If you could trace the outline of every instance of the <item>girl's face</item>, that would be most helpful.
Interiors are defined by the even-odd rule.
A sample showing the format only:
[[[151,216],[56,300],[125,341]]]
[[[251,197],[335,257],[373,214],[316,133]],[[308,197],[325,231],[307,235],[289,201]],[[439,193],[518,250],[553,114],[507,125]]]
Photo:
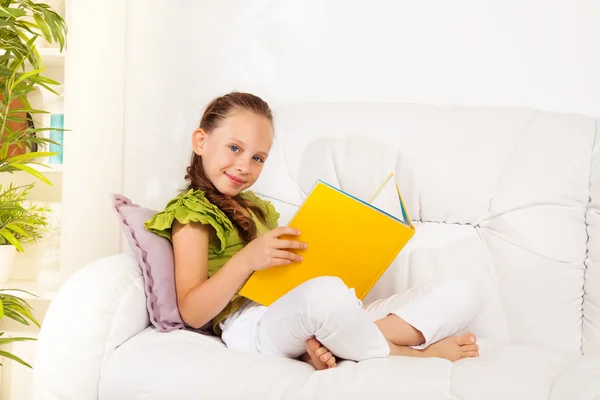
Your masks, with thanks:
[[[201,156],[205,174],[219,192],[227,196],[232,197],[253,185],[260,175],[272,145],[273,137],[273,130],[270,121],[265,117],[246,110],[236,110],[223,119],[218,127],[209,133],[201,129],[195,130],[192,137],[194,152]]]

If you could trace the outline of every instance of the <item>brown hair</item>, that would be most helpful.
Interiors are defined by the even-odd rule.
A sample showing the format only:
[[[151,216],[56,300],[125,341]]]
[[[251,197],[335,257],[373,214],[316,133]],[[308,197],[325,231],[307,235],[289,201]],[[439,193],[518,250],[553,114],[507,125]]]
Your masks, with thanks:
[[[188,188],[203,191],[207,199],[221,210],[231,221],[241,237],[246,243],[257,237],[257,228],[252,218],[246,210],[250,210],[264,222],[266,221],[265,210],[253,202],[243,199],[239,194],[231,198],[221,194],[207,177],[203,168],[202,157],[192,152],[191,163],[187,168],[185,179],[189,181]],[[271,110],[267,103],[257,96],[248,93],[233,92],[216,98],[209,103],[202,116],[199,127],[210,133],[226,118],[235,110],[246,110],[267,118],[273,125],[273,119]]]

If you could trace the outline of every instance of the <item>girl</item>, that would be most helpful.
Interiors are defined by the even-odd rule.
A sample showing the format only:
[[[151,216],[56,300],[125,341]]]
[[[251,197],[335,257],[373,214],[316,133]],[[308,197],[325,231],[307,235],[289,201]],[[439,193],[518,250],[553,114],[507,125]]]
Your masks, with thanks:
[[[299,357],[319,370],[336,366],[336,357],[358,361],[371,358],[395,355],[444,358],[453,361],[466,357],[478,357],[478,347],[474,334],[455,335],[474,320],[482,305],[470,281],[459,279],[431,282],[364,307],[354,294],[338,277],[322,277],[310,280],[299,286],[267,308],[235,294],[252,272],[300,261],[301,257],[289,250],[307,248],[309,244],[279,238],[283,235],[299,235],[294,228],[287,226],[277,227],[279,214],[270,203],[259,198],[248,190],[259,177],[272,145],[274,130],[271,110],[263,100],[251,94],[234,92],[215,99],[207,106],[198,128],[192,134],[193,152],[186,176],[189,189],[168,203],[165,209],[146,222],[146,229],[172,239],[175,261],[175,277],[179,312],[184,322],[191,327],[199,328],[212,321],[212,329],[229,348],[295,358]]]

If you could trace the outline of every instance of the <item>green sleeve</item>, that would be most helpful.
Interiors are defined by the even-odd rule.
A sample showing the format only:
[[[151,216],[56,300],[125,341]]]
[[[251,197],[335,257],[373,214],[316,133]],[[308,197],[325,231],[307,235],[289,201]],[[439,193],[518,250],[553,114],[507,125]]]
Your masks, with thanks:
[[[186,224],[192,222],[196,222],[211,226],[215,229],[217,237],[220,243],[220,250],[216,253],[221,253],[225,250],[226,244],[226,239],[234,228],[231,222],[223,212],[217,207],[208,201],[202,191],[192,189],[187,192],[180,195],[168,203],[164,210],[157,213],[145,223],[146,230],[171,240],[171,228],[175,220],[182,224]]]

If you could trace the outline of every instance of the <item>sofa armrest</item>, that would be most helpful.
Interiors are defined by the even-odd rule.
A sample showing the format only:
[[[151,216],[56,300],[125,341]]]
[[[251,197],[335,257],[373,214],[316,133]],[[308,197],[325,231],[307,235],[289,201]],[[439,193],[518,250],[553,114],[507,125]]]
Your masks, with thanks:
[[[118,346],[147,327],[149,323],[142,274],[135,257],[129,254],[119,254],[94,261],[74,274],[63,284],[50,306],[41,327],[36,354],[33,383],[34,398],[47,399],[89,399],[96,398],[99,379],[102,368],[113,352]]]

